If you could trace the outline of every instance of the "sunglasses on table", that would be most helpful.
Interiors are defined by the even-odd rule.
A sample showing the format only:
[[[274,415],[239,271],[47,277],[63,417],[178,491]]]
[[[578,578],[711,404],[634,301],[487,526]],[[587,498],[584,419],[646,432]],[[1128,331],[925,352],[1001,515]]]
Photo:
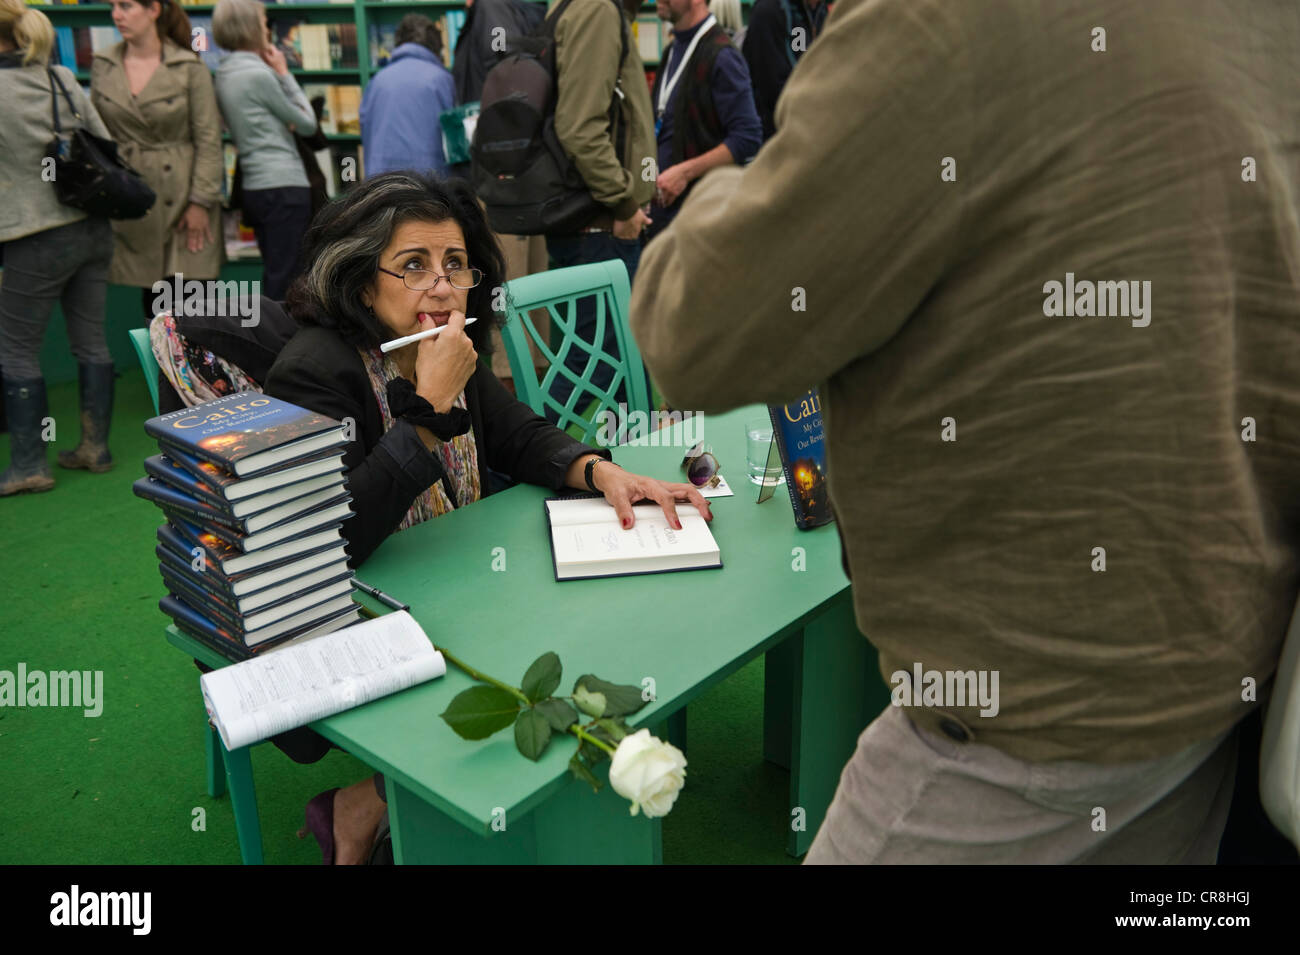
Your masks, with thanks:
[[[720,482],[720,468],[718,460],[709,449],[702,442],[697,444],[687,451],[682,463],[682,468],[687,471],[688,480],[697,487],[717,487]]]

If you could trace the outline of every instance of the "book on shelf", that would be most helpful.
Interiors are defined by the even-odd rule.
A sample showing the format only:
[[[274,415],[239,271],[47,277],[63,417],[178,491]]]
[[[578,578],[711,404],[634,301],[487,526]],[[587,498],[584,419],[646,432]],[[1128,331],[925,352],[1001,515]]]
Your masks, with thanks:
[[[820,398],[817,389],[811,388],[797,401],[779,406],[768,406],[773,428],[773,438],[779,455],[797,526],[804,530],[832,522],[827,481],[825,443]]]
[[[266,470],[300,463],[300,459],[325,449],[339,447],[346,443],[341,422],[259,392],[240,392],[152,418],[145,422],[145,430],[167,453],[172,448],[210,462],[238,477],[249,477]]]
[[[319,98],[324,101],[324,107],[319,120],[319,127],[325,134],[347,134],[360,135],[360,107],[362,92],[359,84],[313,83],[303,83],[302,89],[309,102]]]
[[[68,26],[56,25],[53,63],[64,66],[75,72],[79,71],[88,72],[91,67],[94,53],[112,46],[122,39],[115,27],[87,26]]]
[[[581,579],[721,567],[720,550],[706,522],[694,505],[679,503],[675,509],[682,529],[672,528],[659,504],[633,505],[634,523],[628,530],[622,527],[612,506],[602,497],[551,498],[544,502],[550,532],[554,571],[557,580]]]
[[[285,55],[286,63],[291,69],[314,70],[342,70],[357,69],[359,65],[356,27],[355,23],[313,24],[304,19],[277,17],[272,22],[275,44]]]
[[[370,62],[373,69],[377,70],[388,63],[396,44],[395,39],[396,21],[373,21],[368,22],[368,35],[370,54]]]
[[[396,45],[395,38],[396,20],[381,20],[371,19],[367,25],[367,36],[370,52],[370,63],[373,70],[377,70],[388,63]],[[437,27],[442,38],[442,58],[444,66],[450,69],[454,50],[460,33],[464,26],[467,16],[465,10],[447,10],[440,15],[431,15],[431,11],[426,11]]]
[[[447,663],[409,612],[399,611],[365,621],[204,674],[200,682],[207,712],[228,750],[239,748],[444,675]]]
[[[229,51],[217,45],[212,29],[212,18],[210,14],[199,15],[187,14],[191,27],[192,40],[191,47],[201,60],[210,70],[215,71],[222,60],[228,55]]]

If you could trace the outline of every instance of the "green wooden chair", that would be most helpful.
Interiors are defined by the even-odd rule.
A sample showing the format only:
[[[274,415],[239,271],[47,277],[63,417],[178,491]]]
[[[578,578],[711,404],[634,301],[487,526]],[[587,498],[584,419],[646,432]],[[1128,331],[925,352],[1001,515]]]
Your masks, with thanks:
[[[532,274],[506,282],[506,323],[502,333],[518,398],[544,417],[548,409],[557,415],[557,425],[590,445],[600,427],[600,411],[618,414],[617,392],[621,383],[626,389],[628,411],[653,411],[641,356],[628,327],[629,280],[624,262],[617,259]],[[592,295],[596,300],[595,344],[587,344],[574,330],[577,300]],[[546,308],[559,346],[543,338],[531,319],[531,310]],[[563,406],[548,393],[557,375],[566,378],[575,386]],[[565,367],[565,358],[574,350],[585,352],[588,359],[580,377]],[[614,368],[613,378],[605,390],[593,384],[593,376],[602,363]],[[621,359],[609,354],[602,347],[608,323],[612,323]],[[549,364],[540,381],[529,350],[530,341]]]
[[[130,339],[139,359],[144,372],[145,378],[153,403],[155,414],[159,414],[159,388],[158,384],[159,366],[152,350],[148,328],[134,328],[129,330]]]
[[[204,731],[207,792],[214,798],[220,798],[229,788],[242,860],[246,864],[261,864],[263,860],[263,846],[248,746],[234,752],[226,751],[215,728],[208,722]],[[134,328],[129,330],[130,339],[140,361],[153,403],[155,414],[159,413],[159,366],[153,353],[148,328]]]

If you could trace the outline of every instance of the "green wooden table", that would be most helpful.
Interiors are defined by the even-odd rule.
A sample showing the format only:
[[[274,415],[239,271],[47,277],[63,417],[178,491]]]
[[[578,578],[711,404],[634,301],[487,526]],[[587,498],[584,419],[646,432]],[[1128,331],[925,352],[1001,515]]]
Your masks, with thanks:
[[[528,664],[547,649],[558,653],[565,668],[563,692],[584,672],[631,685],[652,677],[657,697],[629,722],[654,728],[672,716],[679,730],[687,704],[761,653],[766,653],[763,756],[791,770],[789,830],[781,834],[791,855],[802,855],[811,843],[860,732],[889,701],[888,689],[877,673],[875,651],[856,630],[835,527],[798,531],[784,488],[761,506],[745,476],[745,423],[765,413],[757,406],[705,418],[698,431],[717,456],[737,496],[713,499],[713,531],[722,552],[722,569],[559,583],[554,578],[541,488],[522,485],[388,538],[357,576],[407,603],[432,640],[487,674],[517,685]],[[445,677],[312,725],[317,731],[386,775],[395,857],[401,863],[661,862],[661,821],[629,816],[628,803],[605,785],[598,795],[566,769],[575,744],[557,737],[537,764],[518,755],[509,729],[479,743],[459,739],[438,716],[454,696],[473,682],[454,668]],[[675,445],[615,448],[614,459],[629,470],[681,481],[682,442]],[[688,762],[687,786],[711,767]],[[659,433],[677,440],[681,425]]]

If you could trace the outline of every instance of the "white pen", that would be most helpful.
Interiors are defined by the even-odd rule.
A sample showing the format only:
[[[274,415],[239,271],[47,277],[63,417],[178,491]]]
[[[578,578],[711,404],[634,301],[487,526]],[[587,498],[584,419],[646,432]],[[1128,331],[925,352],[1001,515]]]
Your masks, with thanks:
[[[411,335],[402,337],[382,344],[381,351],[386,353],[417,341],[438,335],[447,326],[443,325]],[[465,321],[465,327],[477,321],[476,317],[467,317]]]

